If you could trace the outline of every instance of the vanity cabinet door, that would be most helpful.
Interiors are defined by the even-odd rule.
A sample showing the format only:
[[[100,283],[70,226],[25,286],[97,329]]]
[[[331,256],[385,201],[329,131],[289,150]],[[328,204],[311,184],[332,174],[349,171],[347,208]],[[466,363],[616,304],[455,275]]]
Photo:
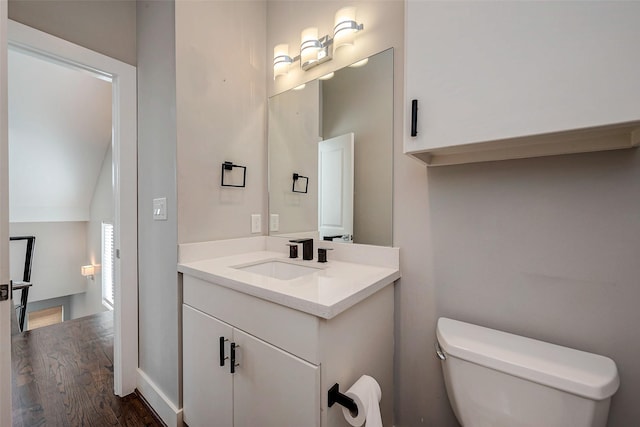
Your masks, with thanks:
[[[295,426],[316,427],[320,425],[320,368],[248,334],[236,329],[234,333],[234,341],[240,346],[236,353],[238,366],[234,375],[234,427],[271,426]]]
[[[233,376],[229,372],[229,360],[225,360],[225,367],[220,366],[220,336],[232,339],[233,329],[229,325],[188,306],[183,304],[183,414],[185,423],[192,427],[207,426],[233,427]],[[225,345],[225,356],[229,355],[229,341]]]
[[[640,29],[637,18],[640,13],[640,4],[636,2],[446,2],[409,0],[406,5],[406,122],[405,153],[416,153],[458,147],[455,152],[479,150],[477,147],[464,145],[638,121],[640,117],[640,104],[636,101],[640,89],[640,53],[637,42],[640,38]],[[409,136],[412,99],[418,99],[417,136]]]

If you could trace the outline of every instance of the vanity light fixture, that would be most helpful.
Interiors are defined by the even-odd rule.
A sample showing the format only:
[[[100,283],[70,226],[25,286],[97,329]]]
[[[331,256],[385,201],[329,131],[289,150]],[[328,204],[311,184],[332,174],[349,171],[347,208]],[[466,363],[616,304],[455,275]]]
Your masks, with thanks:
[[[332,40],[328,35],[318,38],[318,29],[315,27],[309,27],[302,31],[301,35],[300,56],[300,60],[301,68],[305,71],[332,58],[332,50],[331,48]]]
[[[318,53],[322,47],[320,42],[318,39],[318,29],[314,27],[309,27],[302,31],[301,35],[300,56],[301,67],[304,68],[309,66],[318,60]]]
[[[92,280],[94,279],[95,270],[95,266],[93,265],[84,265],[86,266],[81,266],[81,275],[88,278]]]
[[[300,54],[294,57],[289,56],[289,46],[286,44],[280,44],[275,46],[274,51],[273,70],[274,68],[274,80],[279,76],[286,75],[292,63],[299,60],[301,69],[307,70],[324,62],[332,59],[333,53],[338,47],[348,45],[353,45],[356,33],[364,28],[363,24],[358,24],[355,19],[356,7],[347,7],[339,10],[335,16],[335,23],[333,37],[326,35],[318,38],[318,29],[315,27],[308,27],[301,32]]]
[[[306,84],[301,84],[301,85],[295,87],[292,89],[296,91],[303,90],[306,86]]]
[[[339,10],[335,15],[334,37],[333,39],[334,51],[343,46],[354,45],[355,33],[363,29],[363,24],[358,24],[356,20],[356,7],[346,7]]]

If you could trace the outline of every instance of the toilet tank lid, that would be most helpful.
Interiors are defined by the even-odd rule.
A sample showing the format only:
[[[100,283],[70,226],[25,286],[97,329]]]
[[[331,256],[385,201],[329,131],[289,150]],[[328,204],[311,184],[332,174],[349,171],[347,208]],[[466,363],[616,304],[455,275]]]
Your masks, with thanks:
[[[614,394],[619,387],[619,379],[615,362],[609,358],[602,356],[512,334],[446,318],[439,318],[437,325],[437,339],[445,354],[518,377],[594,400],[603,400]]]

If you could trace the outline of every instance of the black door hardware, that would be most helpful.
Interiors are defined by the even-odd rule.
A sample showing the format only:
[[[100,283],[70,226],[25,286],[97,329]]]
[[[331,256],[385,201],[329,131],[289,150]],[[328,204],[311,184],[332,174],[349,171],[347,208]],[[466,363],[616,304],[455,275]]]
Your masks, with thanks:
[[[230,347],[230,373],[233,374],[235,373],[235,368],[240,365],[236,363],[236,349],[240,347],[240,346],[233,342],[231,342]]]
[[[416,137],[418,132],[417,131],[417,119],[418,105],[418,101],[419,100],[416,99],[412,100],[411,127],[411,137]]]
[[[224,366],[226,358],[228,357],[225,357],[224,344],[224,343],[229,340],[225,339],[222,335],[219,338],[219,360],[220,366]]]

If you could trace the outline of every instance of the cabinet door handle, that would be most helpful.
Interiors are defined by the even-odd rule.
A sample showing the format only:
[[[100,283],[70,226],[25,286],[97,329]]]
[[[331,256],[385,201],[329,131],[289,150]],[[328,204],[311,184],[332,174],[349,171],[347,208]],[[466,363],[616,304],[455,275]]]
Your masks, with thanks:
[[[235,368],[240,365],[236,363],[236,349],[240,347],[240,346],[233,342],[231,342],[230,347],[230,373],[233,374],[235,373]]]
[[[418,132],[417,131],[417,117],[418,105],[418,101],[419,100],[416,99],[412,100],[412,106],[411,127],[411,137],[416,137]]]
[[[227,358],[226,356],[225,358],[224,343],[229,340],[225,339],[222,335],[219,338],[219,360],[220,366],[224,366],[225,365],[225,361]]]

